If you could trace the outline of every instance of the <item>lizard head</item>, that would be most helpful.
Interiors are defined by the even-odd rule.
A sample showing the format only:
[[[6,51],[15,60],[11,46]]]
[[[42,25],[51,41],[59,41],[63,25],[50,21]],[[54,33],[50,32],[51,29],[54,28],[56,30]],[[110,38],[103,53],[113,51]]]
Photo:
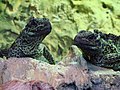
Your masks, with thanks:
[[[79,48],[85,53],[89,54],[96,53],[98,50],[99,52],[99,46],[101,45],[100,36],[97,32],[96,30],[93,34],[91,31],[87,31],[83,30],[81,31],[75,36],[74,41],[74,45],[75,45]]]
[[[25,27],[25,33],[29,35],[30,36],[44,36],[48,35],[51,31],[52,28],[50,23],[49,20],[50,19],[44,18],[31,18],[28,23]]]

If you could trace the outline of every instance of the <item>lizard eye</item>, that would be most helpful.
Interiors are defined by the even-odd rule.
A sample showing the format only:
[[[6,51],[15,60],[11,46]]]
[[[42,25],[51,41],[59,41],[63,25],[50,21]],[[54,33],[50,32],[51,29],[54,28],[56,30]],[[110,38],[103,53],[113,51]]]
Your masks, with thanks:
[[[95,35],[93,34],[90,35],[86,38],[91,39],[95,39]]]

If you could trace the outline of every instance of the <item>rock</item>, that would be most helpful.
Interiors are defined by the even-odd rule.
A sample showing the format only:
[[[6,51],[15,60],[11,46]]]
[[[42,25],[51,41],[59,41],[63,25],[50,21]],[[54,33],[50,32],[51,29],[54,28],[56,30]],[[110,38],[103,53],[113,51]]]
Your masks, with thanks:
[[[0,63],[2,63],[0,71],[1,73],[1,77],[3,78],[0,78],[1,83],[4,84],[10,81],[14,80],[18,80],[27,82],[33,80],[42,81],[51,85],[55,88],[57,88],[60,84],[65,83],[69,84],[75,82],[75,84],[77,87],[81,87],[84,88],[87,84],[89,88],[90,83],[89,85],[90,82],[88,73],[86,69],[78,64],[71,64],[64,66],[66,65],[51,65],[45,62],[40,62],[37,60],[30,58],[9,58],[8,60],[0,61]]]
[[[102,68],[92,65],[88,63],[82,63],[83,58],[77,57],[71,57],[68,59],[72,59],[64,64],[64,61],[59,63],[60,64],[52,65],[51,65],[45,62],[40,62],[34,59],[30,58],[10,58],[7,60],[1,60],[0,63],[0,81],[1,85],[0,86],[0,90],[8,90],[8,88],[18,88],[22,90],[24,89],[22,88],[26,88],[25,90],[31,90],[27,88],[31,87],[29,84],[33,85],[34,87],[35,88],[46,85],[51,88],[51,87],[55,87],[47,90],[51,90],[92,90],[120,90],[120,74],[119,70],[118,72],[108,69]],[[78,63],[77,60],[80,60]],[[15,90],[13,89],[9,89],[10,90]],[[42,89],[45,90],[47,89]],[[74,61],[75,59],[75,63]],[[35,90],[37,90],[36,88]],[[67,61],[67,58],[66,59]],[[6,89],[3,89],[4,88]]]
[[[4,65],[4,61],[1,60],[0,63],[0,84],[2,84],[2,82],[3,76],[2,78],[3,74]]]
[[[102,90],[120,90],[120,75],[99,75],[95,76],[92,76],[91,80],[92,82],[92,90],[97,90],[95,89]]]
[[[8,82],[3,84],[2,87],[3,90],[55,90],[52,86],[47,83],[46,83],[39,81],[31,81],[27,82],[15,80],[11,81]]]
[[[92,90],[120,90],[120,72],[118,71],[114,71],[110,69],[103,68],[92,65],[89,64],[88,66],[90,69],[90,74],[89,74],[91,78],[90,77],[92,84],[92,88],[91,86]]]
[[[67,84],[68,83],[63,83],[58,86],[57,89],[58,90],[78,90],[78,88],[74,82],[73,83]]]

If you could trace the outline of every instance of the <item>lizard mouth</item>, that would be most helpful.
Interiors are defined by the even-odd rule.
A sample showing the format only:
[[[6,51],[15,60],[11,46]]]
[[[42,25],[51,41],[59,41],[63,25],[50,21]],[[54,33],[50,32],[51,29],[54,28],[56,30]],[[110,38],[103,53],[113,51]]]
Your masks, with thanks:
[[[45,34],[48,35],[51,31],[52,27],[51,24],[48,19],[44,18],[42,19],[46,21],[41,22],[36,28],[37,33],[41,34]]]
[[[41,35],[48,35],[51,31],[51,26],[44,26],[46,27],[41,27],[43,28],[39,27],[37,29],[36,34]]]
[[[37,31],[40,32],[45,32],[45,31],[49,33],[50,32],[52,28],[50,24],[46,25],[42,26],[44,27],[39,26],[37,27]]]
[[[99,36],[95,34],[91,34],[89,35],[84,36],[80,35],[77,35],[74,39],[74,45],[75,45],[80,48],[87,49],[93,50],[92,49],[94,50],[99,48],[99,46],[101,46],[99,38]]]
[[[75,36],[74,40],[74,44],[78,46],[79,48],[82,47],[95,47],[99,46],[100,42],[100,36],[98,34],[90,32],[91,31],[85,32],[87,31],[81,31]]]
[[[51,24],[48,19],[44,18],[40,18],[34,19],[34,17],[26,27],[28,28],[29,26],[30,30],[28,32],[30,33],[27,33],[31,36],[44,36],[48,35],[51,31],[52,27]]]
[[[89,50],[94,51],[99,49],[99,44],[93,41],[92,42],[87,40],[88,39],[82,39],[84,38],[79,39],[79,40],[75,38],[74,41],[74,43],[73,44],[77,46],[77,47],[85,50]]]

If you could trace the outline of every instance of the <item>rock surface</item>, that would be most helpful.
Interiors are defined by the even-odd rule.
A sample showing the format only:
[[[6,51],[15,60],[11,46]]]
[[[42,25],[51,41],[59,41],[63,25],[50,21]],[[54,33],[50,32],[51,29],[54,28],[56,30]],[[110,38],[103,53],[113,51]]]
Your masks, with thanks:
[[[72,62],[70,62],[68,64],[63,64],[64,62],[63,63],[60,63],[55,65],[50,65],[51,64],[45,63],[45,62],[40,62],[34,59],[31,59],[31,58],[9,58],[8,60],[2,60],[0,61],[0,90],[24,90],[22,88],[27,88],[25,90],[31,90],[31,89],[29,89],[31,86],[29,86],[32,83],[33,87],[36,82],[38,86],[35,87],[40,87],[41,85],[48,85],[48,87],[50,87],[51,88],[54,87],[54,89],[41,89],[41,90],[119,90],[120,89],[120,72],[116,72],[112,70],[106,69],[105,68],[99,68],[99,67],[90,64],[86,64],[87,66],[86,67],[84,63],[79,64],[78,63],[72,63]],[[12,89],[8,89],[8,88],[12,88]],[[87,66],[88,66],[88,69],[87,69]],[[67,63],[66,61],[65,63]],[[82,64],[84,64],[83,66]],[[88,71],[88,69],[90,70]],[[35,90],[37,90],[37,89],[35,89]],[[82,58],[81,59],[82,60]]]
[[[2,86],[2,90],[56,90],[51,86],[49,84],[38,81],[32,81],[26,82],[15,80],[11,81],[8,82],[3,84]]]
[[[77,87],[79,87],[83,88],[87,86],[88,88],[90,84],[89,76],[87,70],[83,67],[80,66],[76,64],[64,66],[65,65],[49,65],[49,64],[44,62],[40,62],[36,60],[29,58],[9,58],[8,60],[0,61],[1,70],[0,71],[1,79],[0,77],[1,84],[7,83],[9,81],[16,80],[25,81],[27,82],[33,80],[37,80],[42,81],[51,85],[55,88],[56,88],[61,84],[65,83],[67,84],[72,83],[74,82]]]

